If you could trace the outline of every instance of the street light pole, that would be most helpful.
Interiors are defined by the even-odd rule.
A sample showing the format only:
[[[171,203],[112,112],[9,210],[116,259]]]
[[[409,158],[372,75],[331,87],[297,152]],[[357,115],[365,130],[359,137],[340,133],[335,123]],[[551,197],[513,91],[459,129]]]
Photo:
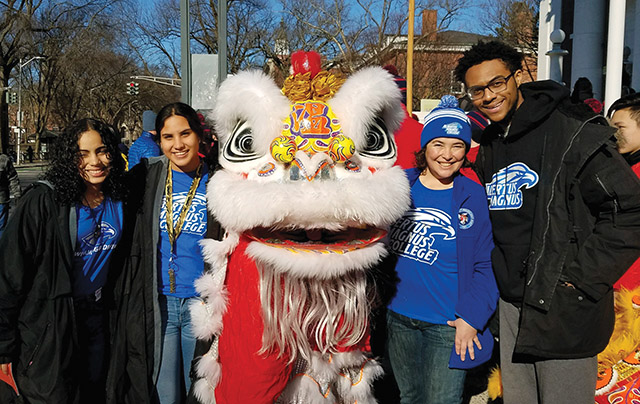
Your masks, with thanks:
[[[27,62],[22,63],[22,58],[20,58],[19,63],[18,93],[18,110],[17,123],[18,129],[16,145],[17,157],[16,163],[18,166],[21,162],[21,152],[22,118],[21,102],[22,82],[22,71],[23,67],[35,60],[42,59],[44,58],[41,56],[35,56],[26,61]]]

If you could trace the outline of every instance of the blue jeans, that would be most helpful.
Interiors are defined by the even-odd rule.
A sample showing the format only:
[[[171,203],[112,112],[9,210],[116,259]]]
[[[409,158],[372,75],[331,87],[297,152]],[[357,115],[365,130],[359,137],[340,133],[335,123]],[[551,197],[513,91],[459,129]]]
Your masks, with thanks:
[[[9,203],[0,203],[0,237],[1,237],[8,220],[10,205]]]
[[[387,349],[394,376],[399,387],[402,404],[455,404],[461,402],[466,374],[466,370],[454,369],[449,369],[448,364],[455,338],[455,328],[445,325],[433,324],[410,318],[388,310],[387,315]]]
[[[162,323],[162,353],[158,381],[156,387],[161,404],[179,404],[185,400],[190,387],[189,372],[195,349],[196,339],[192,331],[191,319],[189,309],[190,300],[199,298],[180,298],[160,295],[160,307]]]

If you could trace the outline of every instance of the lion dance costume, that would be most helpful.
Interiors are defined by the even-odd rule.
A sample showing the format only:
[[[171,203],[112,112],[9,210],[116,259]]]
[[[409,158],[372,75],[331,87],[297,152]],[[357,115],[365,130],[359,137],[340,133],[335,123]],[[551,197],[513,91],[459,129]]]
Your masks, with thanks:
[[[343,80],[320,68],[320,56],[315,53],[296,52],[292,57],[293,71],[281,91],[270,78],[259,72],[242,72],[224,81],[219,90],[214,116],[220,145],[220,168],[208,185],[208,207],[229,233],[224,241],[205,240],[203,254],[213,269],[195,283],[204,301],[190,308],[198,339],[214,342],[195,367],[198,379],[194,385],[196,396],[202,403],[375,403],[370,383],[383,372],[379,364],[370,357],[368,323],[372,295],[367,284],[367,273],[386,253],[381,240],[389,227],[409,206],[409,185],[401,169],[393,166],[397,154],[392,135],[403,118],[399,92],[390,74],[379,68],[366,68]]]
[[[616,319],[614,331],[607,347],[598,356],[598,376],[596,392],[596,404],[635,404],[640,403],[640,258],[613,287],[617,292],[615,298],[615,305]]]

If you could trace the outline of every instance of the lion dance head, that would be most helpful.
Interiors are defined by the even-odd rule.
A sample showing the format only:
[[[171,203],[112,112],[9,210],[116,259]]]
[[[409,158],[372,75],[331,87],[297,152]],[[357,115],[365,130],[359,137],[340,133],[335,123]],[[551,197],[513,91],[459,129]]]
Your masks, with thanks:
[[[200,361],[197,370],[202,379],[198,388],[202,402],[213,388],[217,397],[227,377],[224,350],[238,346],[224,340],[240,339],[249,332],[260,334],[258,347],[241,346],[261,360],[274,360],[274,378],[283,382],[267,395],[281,402],[309,402],[316,393],[332,402],[366,402],[369,396],[365,388],[354,382],[367,369],[373,377],[380,373],[378,365],[367,357],[368,325],[371,298],[367,284],[367,271],[386,254],[382,240],[389,226],[405,212],[410,202],[408,182],[402,170],[395,166],[396,150],[393,134],[404,117],[399,91],[390,75],[381,68],[364,68],[345,80],[321,68],[319,54],[299,52],[292,54],[293,71],[280,90],[266,74],[254,71],[242,72],[224,81],[220,87],[213,118],[220,145],[219,163],[221,167],[210,180],[207,191],[208,207],[230,235],[222,242],[207,240],[203,246],[205,257],[213,269],[197,285],[205,302],[192,310],[199,323],[198,338],[214,340],[208,357]],[[257,323],[248,330],[246,318],[257,319]],[[247,306],[249,300],[256,300],[255,306]],[[255,296],[248,294],[255,287]]]

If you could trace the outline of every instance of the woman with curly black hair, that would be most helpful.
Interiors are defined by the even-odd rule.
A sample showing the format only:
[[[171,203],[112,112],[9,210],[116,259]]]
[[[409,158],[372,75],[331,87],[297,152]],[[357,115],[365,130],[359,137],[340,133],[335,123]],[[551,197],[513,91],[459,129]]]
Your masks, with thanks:
[[[84,402],[98,403],[104,400],[108,339],[107,313],[103,298],[109,266],[115,248],[122,235],[124,186],[120,182],[124,173],[124,164],[117,147],[119,138],[109,125],[94,119],[82,119],[71,124],[57,140],[52,152],[52,161],[45,174],[46,181],[37,182],[23,197],[0,240],[0,369],[4,375],[13,374],[20,394],[28,402],[50,402],[61,403]],[[0,402],[10,402],[8,390],[0,390]]]

